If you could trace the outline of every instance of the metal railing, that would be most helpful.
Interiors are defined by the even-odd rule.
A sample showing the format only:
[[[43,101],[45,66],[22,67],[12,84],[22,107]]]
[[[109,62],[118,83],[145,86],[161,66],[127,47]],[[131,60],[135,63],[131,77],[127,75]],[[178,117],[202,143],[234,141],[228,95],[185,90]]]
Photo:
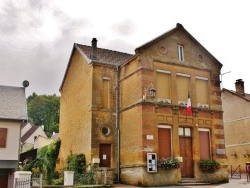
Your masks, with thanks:
[[[40,176],[35,176],[34,178],[34,176],[30,178],[15,178],[14,188],[42,188],[42,174],[38,175]]]
[[[237,178],[241,179],[241,168],[239,164],[234,170],[231,164],[231,177],[232,179],[236,177]]]

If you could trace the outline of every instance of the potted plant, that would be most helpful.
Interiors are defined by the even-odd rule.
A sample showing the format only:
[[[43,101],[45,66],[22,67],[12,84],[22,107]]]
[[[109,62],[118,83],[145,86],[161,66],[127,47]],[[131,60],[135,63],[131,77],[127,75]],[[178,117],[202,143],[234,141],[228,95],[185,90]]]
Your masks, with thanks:
[[[180,162],[177,158],[171,157],[169,158],[162,158],[157,161],[157,166],[162,169],[172,169],[179,168],[180,166]]]
[[[198,162],[198,166],[200,170],[204,173],[211,173],[215,172],[220,169],[220,163],[217,161],[213,159],[211,160],[201,160]]]

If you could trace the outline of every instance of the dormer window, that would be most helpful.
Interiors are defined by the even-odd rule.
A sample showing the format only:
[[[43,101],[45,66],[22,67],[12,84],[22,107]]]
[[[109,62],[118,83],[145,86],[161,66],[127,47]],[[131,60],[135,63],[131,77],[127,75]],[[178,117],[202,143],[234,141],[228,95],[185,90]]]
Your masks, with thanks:
[[[184,61],[184,47],[181,45],[177,45],[178,55],[178,60],[180,61]]]

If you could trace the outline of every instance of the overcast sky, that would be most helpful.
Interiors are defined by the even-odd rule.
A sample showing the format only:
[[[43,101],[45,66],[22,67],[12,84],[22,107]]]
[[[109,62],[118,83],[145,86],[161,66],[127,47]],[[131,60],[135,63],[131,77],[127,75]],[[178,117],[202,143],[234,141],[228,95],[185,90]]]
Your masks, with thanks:
[[[222,76],[223,87],[228,89],[235,90],[235,84],[236,79],[242,79],[245,83],[245,91],[250,94],[250,75],[248,67],[250,62],[248,59],[250,39],[250,14],[248,0],[179,0],[177,1],[171,0],[78,0],[0,0],[0,85],[19,86],[21,87],[24,80],[28,80],[30,84],[26,91],[26,96],[30,95],[34,92],[40,95],[43,94],[51,95],[55,94],[60,95],[59,90],[71,52],[74,43],[78,43],[87,45],[91,45],[92,38],[96,37],[98,41],[98,47],[134,54],[134,49],[139,46],[175,27],[177,23],[181,23],[188,32],[195,38],[212,54],[223,64],[222,73],[227,73]]]

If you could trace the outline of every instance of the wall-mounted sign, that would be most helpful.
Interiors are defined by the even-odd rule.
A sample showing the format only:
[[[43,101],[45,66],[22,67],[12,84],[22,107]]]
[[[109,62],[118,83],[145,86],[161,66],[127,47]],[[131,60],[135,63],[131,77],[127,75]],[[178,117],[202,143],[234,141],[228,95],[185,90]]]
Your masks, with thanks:
[[[147,140],[153,140],[154,139],[153,135],[148,135],[146,136]]]
[[[155,153],[147,153],[147,172],[148,172],[152,173],[157,172],[157,154]]]

